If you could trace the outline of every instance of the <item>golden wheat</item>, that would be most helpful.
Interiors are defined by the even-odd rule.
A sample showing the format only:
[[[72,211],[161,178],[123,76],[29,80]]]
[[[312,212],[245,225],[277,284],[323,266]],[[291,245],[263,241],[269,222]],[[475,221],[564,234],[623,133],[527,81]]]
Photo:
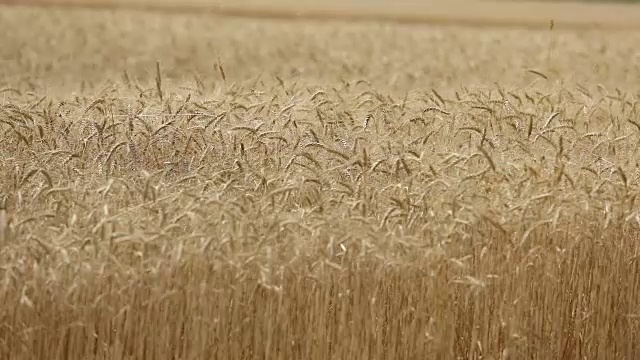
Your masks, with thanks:
[[[639,208],[637,89],[638,65],[628,61],[639,33],[583,32],[397,25],[262,21],[124,11],[5,8],[0,13],[0,55],[7,60],[0,69],[0,303],[0,359],[326,359],[419,358],[520,359],[636,358],[640,353],[640,315]],[[549,52],[550,38],[559,45]]]

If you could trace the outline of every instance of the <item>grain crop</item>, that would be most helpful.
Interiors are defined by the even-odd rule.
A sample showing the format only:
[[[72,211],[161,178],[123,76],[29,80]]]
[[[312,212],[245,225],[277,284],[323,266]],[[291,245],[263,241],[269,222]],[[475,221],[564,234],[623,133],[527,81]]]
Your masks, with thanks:
[[[307,20],[294,22],[118,9],[73,9],[0,6],[0,350],[1,359],[633,359],[640,357],[640,278],[639,235],[640,53],[640,33],[634,30],[588,30],[450,26]]]

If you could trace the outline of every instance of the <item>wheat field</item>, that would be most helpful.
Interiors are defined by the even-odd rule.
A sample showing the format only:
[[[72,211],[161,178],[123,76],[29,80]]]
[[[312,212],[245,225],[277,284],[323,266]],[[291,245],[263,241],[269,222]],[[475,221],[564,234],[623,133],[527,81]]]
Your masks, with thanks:
[[[543,27],[444,25],[322,19],[257,19],[193,12],[12,6],[0,6],[0,342],[0,359],[635,359],[640,358],[639,180],[640,102],[640,32],[632,29],[554,27],[542,16]]]

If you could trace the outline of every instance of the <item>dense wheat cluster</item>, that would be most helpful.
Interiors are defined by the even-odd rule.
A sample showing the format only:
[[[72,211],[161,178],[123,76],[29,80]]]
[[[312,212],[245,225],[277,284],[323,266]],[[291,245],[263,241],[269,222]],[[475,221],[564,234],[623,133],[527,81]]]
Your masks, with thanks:
[[[227,19],[204,15],[175,15],[127,11],[51,10],[6,7],[0,15],[0,359],[632,359],[640,357],[640,323],[639,192],[640,97],[637,88],[640,33],[474,28]]]

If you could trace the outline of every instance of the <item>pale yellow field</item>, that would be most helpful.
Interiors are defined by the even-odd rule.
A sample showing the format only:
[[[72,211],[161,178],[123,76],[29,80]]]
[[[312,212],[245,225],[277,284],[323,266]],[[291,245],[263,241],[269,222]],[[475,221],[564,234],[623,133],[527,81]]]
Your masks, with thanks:
[[[405,23],[451,24],[478,26],[515,26],[539,29],[547,27],[550,21],[554,20],[558,28],[640,29],[640,5],[571,1],[555,1],[473,0],[329,0],[322,1],[312,0],[145,0],[3,0],[4,3],[43,5],[77,5],[85,7],[108,8],[118,7],[177,12],[204,12],[229,16],[278,18],[323,19],[342,19],[350,21],[363,20],[387,21]]]
[[[638,80],[640,76],[640,33],[605,14],[619,8],[631,20],[636,7],[567,5],[551,30],[545,12],[556,5],[535,5],[535,11],[504,4],[500,13],[509,23],[487,16],[489,9],[474,1],[453,15],[430,12],[451,5],[415,10],[382,2],[354,2],[341,10],[329,1],[312,15],[282,1],[268,8],[281,19],[223,16],[219,6],[216,13],[152,6],[146,9],[0,6],[0,303],[0,359],[637,359],[640,355],[640,302],[638,146],[640,142]],[[399,24],[373,15],[386,11],[423,18],[428,24]],[[265,9],[247,2],[239,15],[265,16]],[[591,29],[584,20],[596,12],[608,22]],[[519,28],[507,11],[529,14]],[[370,11],[366,17],[335,15]],[[291,20],[290,11],[306,16]],[[476,14],[465,22],[465,10]]]

